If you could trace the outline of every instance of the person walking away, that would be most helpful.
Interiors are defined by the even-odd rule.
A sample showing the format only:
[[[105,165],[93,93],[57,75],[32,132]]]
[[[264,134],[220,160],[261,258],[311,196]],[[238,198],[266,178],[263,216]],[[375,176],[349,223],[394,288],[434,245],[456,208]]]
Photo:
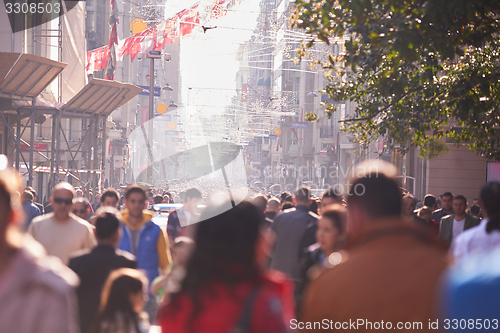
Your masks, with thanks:
[[[147,319],[147,315],[142,312],[147,296],[148,281],[144,274],[137,270],[129,268],[122,268],[112,272],[106,282],[102,294],[102,299],[97,317],[89,333],[148,333],[150,324]]]
[[[74,289],[78,283],[78,277],[58,260],[47,256],[43,247],[28,235],[22,233],[20,229],[22,221],[22,209],[19,201],[15,194],[18,187],[18,179],[14,173],[3,169],[0,173],[0,235],[0,332],[29,333],[78,333],[76,299]]]
[[[63,263],[67,265],[72,254],[78,251],[93,248],[96,244],[93,227],[90,223],[72,214],[71,210],[74,194],[74,187],[65,181],[55,185],[50,201],[54,209],[52,213],[37,217],[32,222],[28,230],[28,232],[32,237],[43,245],[49,255],[57,256]]]
[[[119,250],[117,248],[120,237],[120,222],[116,209],[109,207],[103,207],[98,210],[94,216],[95,220],[95,233],[97,240],[97,246],[91,250],[87,250],[78,256],[71,259],[68,266],[80,277],[80,284],[77,289],[77,293],[79,306],[81,333],[87,332],[95,319],[100,302],[101,292],[105,282],[111,271],[121,268],[136,268],[137,264],[133,255],[125,251]]]
[[[437,317],[433,310],[436,300],[435,290],[440,277],[447,265],[447,252],[443,245],[433,237],[429,230],[412,225],[401,223],[401,191],[396,181],[397,169],[391,164],[378,160],[371,160],[358,165],[352,174],[358,176],[349,182],[351,185],[347,199],[349,240],[345,250],[330,255],[332,267],[324,270],[306,291],[302,305],[300,321],[305,323],[322,321],[345,322],[356,322],[358,330],[365,332],[379,332],[372,323],[384,321],[391,324],[394,330],[398,322],[422,322],[422,327],[413,327],[413,331],[426,332],[435,332],[428,327],[427,323]],[[304,328],[303,332],[325,332],[319,327],[308,329]],[[298,328],[296,323],[291,322],[291,329]]]
[[[273,197],[268,200],[265,214],[266,218],[270,219],[272,222],[276,216],[280,211],[280,202],[277,198]]]
[[[297,283],[300,277],[300,263],[299,256],[303,253],[303,249],[315,243],[315,239],[308,244],[303,244],[302,239],[307,228],[316,223],[318,216],[308,211],[308,207],[310,203],[310,189],[307,187],[299,187],[295,193],[294,199],[296,203],[296,207],[284,211],[276,216],[272,225],[272,229],[276,234],[276,242],[271,262],[271,269],[277,270],[286,274]]]
[[[22,207],[23,208],[25,217],[23,225],[23,230],[26,231],[34,218],[41,215],[41,213],[37,206],[36,207],[33,203],[33,197],[32,193],[26,190],[22,193],[21,197]]]
[[[432,209],[426,206],[424,206],[418,210],[417,216],[425,220],[428,225],[430,225],[431,221],[432,213]],[[434,232],[434,229],[430,229],[433,230]]]
[[[171,262],[170,253],[167,240],[161,228],[151,220],[153,216],[152,212],[146,210],[147,201],[147,195],[145,189],[133,183],[125,192],[124,199],[125,210],[121,212],[122,220],[122,237],[120,242],[118,248],[134,254],[136,257],[138,269],[144,270],[150,283],[158,276],[161,270],[166,270]],[[154,321],[157,306],[154,297],[150,297],[145,309],[148,314],[151,321]]]
[[[44,206],[36,201],[37,200],[37,196],[36,192],[34,188],[30,186],[29,186],[24,190],[27,190],[31,192],[33,196],[33,203],[40,211],[41,215],[44,215],[45,213]]]
[[[210,203],[202,214],[195,233],[195,249],[188,262],[186,274],[180,285],[180,290],[170,292],[168,303],[159,310],[159,321],[163,333],[175,332],[179,333],[196,332],[217,333],[224,332],[277,333],[288,332],[287,326],[293,315],[292,285],[279,273],[272,275],[263,270],[266,262],[270,246],[270,231],[260,213],[255,206],[247,201],[243,201],[229,210],[225,209],[232,204],[226,201]]]
[[[428,207],[433,213],[436,209],[437,205],[436,197],[435,196],[431,194],[427,194],[424,198],[423,206],[424,206]]]
[[[478,226],[464,231],[455,239],[452,247],[454,256],[457,258],[463,257],[467,254],[475,252],[487,252],[500,245],[500,182],[492,181],[484,185],[480,191],[479,204],[483,213],[485,216]]]
[[[472,228],[478,225],[480,221],[478,218],[466,213],[467,200],[463,195],[459,194],[453,198],[453,203],[452,205],[454,213],[441,219],[439,234],[439,236],[446,244],[449,248],[454,239],[465,230]]]

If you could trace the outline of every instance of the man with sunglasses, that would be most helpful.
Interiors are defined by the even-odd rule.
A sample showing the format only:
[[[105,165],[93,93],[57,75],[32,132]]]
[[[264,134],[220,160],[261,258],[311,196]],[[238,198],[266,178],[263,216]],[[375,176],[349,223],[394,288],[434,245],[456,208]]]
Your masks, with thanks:
[[[85,220],[89,217],[90,211],[90,205],[89,200],[83,197],[78,197],[73,200],[72,211],[73,214]]]
[[[36,218],[32,222],[28,231],[33,237],[36,240],[44,246],[48,254],[60,258],[64,264],[68,264],[70,258],[75,252],[93,248],[96,244],[95,238],[92,225],[86,221],[71,213],[75,191],[72,185],[66,182],[62,182],[56,185],[50,198],[50,202],[53,208],[53,212]]]

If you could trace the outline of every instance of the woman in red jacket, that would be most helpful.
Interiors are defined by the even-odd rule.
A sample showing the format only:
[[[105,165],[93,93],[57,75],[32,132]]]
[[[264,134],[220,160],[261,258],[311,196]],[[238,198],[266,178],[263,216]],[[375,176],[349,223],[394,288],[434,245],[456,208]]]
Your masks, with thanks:
[[[288,332],[293,314],[293,293],[291,285],[284,277],[265,273],[263,268],[266,262],[270,246],[270,231],[265,225],[263,217],[253,205],[244,201],[233,208],[223,212],[229,203],[210,204],[204,211],[198,224],[195,239],[196,246],[187,266],[186,272],[179,291],[170,295],[168,303],[160,310],[158,317],[163,333],[175,332],[184,333],[226,333],[237,332],[260,333],[279,333]]]

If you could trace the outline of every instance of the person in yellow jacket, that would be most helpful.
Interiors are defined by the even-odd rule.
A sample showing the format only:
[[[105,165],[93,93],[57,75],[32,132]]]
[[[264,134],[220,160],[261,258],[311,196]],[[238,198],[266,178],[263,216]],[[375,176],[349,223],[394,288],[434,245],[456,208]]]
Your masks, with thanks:
[[[166,270],[172,261],[170,255],[168,241],[163,231],[158,225],[151,221],[153,214],[147,210],[145,210],[147,197],[146,191],[141,187],[135,184],[133,184],[127,188],[124,197],[124,204],[126,209],[121,212],[122,220],[122,235],[119,246],[119,249],[127,251],[135,255],[137,260],[137,268],[144,271],[150,283],[160,274],[160,271]],[[145,307],[145,311],[149,314],[151,322],[155,319],[156,303],[155,298],[150,296],[149,300]]]

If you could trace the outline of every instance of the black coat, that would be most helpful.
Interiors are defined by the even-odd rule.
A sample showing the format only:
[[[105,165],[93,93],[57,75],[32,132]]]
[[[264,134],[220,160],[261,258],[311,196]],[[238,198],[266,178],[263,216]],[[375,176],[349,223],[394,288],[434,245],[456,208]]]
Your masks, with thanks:
[[[81,281],[77,291],[80,315],[80,325],[82,333],[86,333],[89,329],[93,322],[97,313],[100,302],[101,291],[108,276],[111,271],[120,268],[136,268],[137,264],[133,255],[125,251],[120,250],[116,250],[112,247],[107,245],[98,245],[97,247],[77,257],[72,258],[69,263],[69,267],[78,275]]]

